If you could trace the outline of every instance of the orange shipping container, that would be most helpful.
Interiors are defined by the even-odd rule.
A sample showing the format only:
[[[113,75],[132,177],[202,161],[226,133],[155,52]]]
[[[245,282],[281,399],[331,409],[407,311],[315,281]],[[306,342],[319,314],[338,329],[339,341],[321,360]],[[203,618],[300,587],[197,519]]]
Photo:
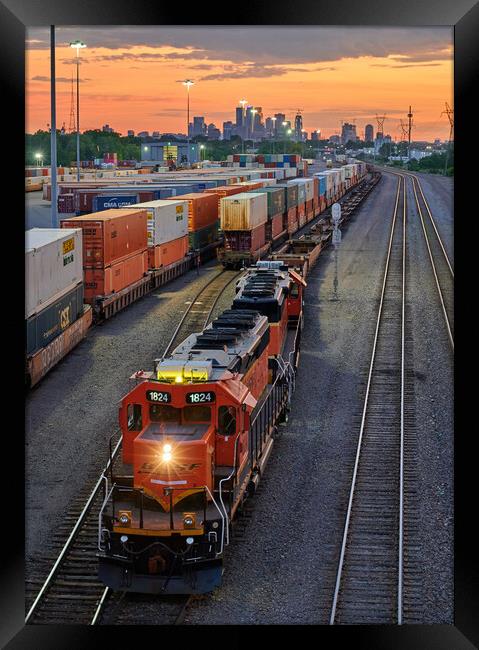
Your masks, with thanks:
[[[207,193],[202,192],[198,193],[192,193],[180,195],[173,197],[168,197],[168,200],[183,200],[188,201],[188,228],[189,232],[198,230],[212,224],[218,220],[218,196],[213,193]]]
[[[227,185],[223,186],[219,186],[213,189],[203,190],[203,193],[214,193],[218,195],[218,214],[220,214],[220,204],[221,198],[239,193],[245,192],[244,191],[243,187],[238,185]]]
[[[103,268],[147,249],[147,210],[117,209],[111,209],[99,212],[72,218],[61,222],[61,228],[83,228],[83,268]]]
[[[84,269],[84,299],[86,303],[92,304],[96,296],[106,296],[114,292],[118,292],[142,278],[148,270],[148,253],[145,251],[136,254],[103,269]]]
[[[148,265],[150,269],[155,269],[169,265],[184,258],[188,252],[189,246],[189,236],[187,235],[165,243],[155,246],[150,246],[148,249]]]

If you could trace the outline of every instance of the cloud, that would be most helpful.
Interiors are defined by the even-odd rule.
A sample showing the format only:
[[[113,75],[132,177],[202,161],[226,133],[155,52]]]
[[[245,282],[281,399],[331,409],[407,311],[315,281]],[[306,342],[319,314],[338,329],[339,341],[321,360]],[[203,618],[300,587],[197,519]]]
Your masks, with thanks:
[[[245,78],[262,78],[276,76],[281,76],[293,72],[312,72],[307,68],[302,68],[287,66],[269,65],[253,64],[242,65],[228,65],[222,66],[223,72],[220,72],[200,77],[201,81],[232,79]],[[312,71],[322,71],[335,70],[335,67],[315,67]]]
[[[167,54],[151,52],[141,58],[147,60],[203,59],[229,61],[236,64],[252,62],[265,64],[270,61],[289,63],[318,63],[338,60],[342,58],[401,56],[408,56],[410,63],[414,60],[430,61],[439,56],[448,59],[452,57],[452,29],[448,27],[376,27],[330,27],[326,26],[300,27],[243,27],[216,26],[212,27],[143,27],[139,26],[121,27],[57,27],[57,43],[66,47],[72,39],[80,37],[86,42],[92,56],[96,47],[122,51],[117,54],[125,59],[125,51],[137,47],[159,48],[167,46],[186,51]],[[49,45],[48,28],[29,28],[26,46],[30,49],[47,49]],[[132,58],[138,60],[138,54],[130,52]]]
[[[370,64],[374,67],[382,67],[394,69],[405,68],[412,68],[433,67],[440,66],[440,63],[429,63],[417,64],[413,63],[399,64],[381,64]]]
[[[47,82],[50,83],[51,78],[48,76],[37,75],[33,77],[32,76],[31,81]],[[71,83],[72,79],[71,78],[63,77],[57,77],[56,79],[56,83]],[[89,78],[80,78],[80,82],[84,82],[92,80]]]

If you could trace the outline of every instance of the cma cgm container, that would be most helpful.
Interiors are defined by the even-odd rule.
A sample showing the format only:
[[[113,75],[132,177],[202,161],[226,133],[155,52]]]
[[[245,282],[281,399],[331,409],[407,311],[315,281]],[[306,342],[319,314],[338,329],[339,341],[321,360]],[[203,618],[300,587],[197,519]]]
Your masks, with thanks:
[[[264,224],[267,220],[268,214],[266,193],[246,193],[246,192],[221,199],[221,208],[220,223],[222,231],[231,230],[237,231],[246,230],[250,230]]]
[[[31,356],[41,349],[45,347],[61,334],[79,318],[83,315],[84,309],[83,303],[84,293],[83,281],[80,281],[76,286],[65,292],[52,303],[48,306],[27,318],[25,322],[26,330],[26,352],[27,356]]]
[[[187,254],[189,245],[188,240],[188,203],[184,201],[159,200],[131,206],[133,208],[146,210],[148,220],[147,224],[148,232],[148,250],[149,268],[154,269],[171,264],[181,259]]]
[[[25,232],[25,299],[25,318],[29,317],[52,303],[83,280],[82,231],[78,228],[71,228],[67,230],[40,228],[35,228]]]
[[[145,210],[120,209],[111,209],[62,221],[61,228],[67,228],[80,227],[83,231],[83,268],[93,268],[102,269],[110,265],[147,249],[147,214]]]
[[[193,231],[198,230],[206,226],[213,224],[218,218],[218,198],[216,194],[212,193],[199,192],[180,195],[168,200],[183,201],[187,201],[188,205],[188,230]]]
[[[139,195],[135,194],[125,195],[117,194],[115,195],[99,195],[94,198],[92,202],[93,210],[95,212],[103,211],[109,209],[113,209],[122,208],[139,202]]]

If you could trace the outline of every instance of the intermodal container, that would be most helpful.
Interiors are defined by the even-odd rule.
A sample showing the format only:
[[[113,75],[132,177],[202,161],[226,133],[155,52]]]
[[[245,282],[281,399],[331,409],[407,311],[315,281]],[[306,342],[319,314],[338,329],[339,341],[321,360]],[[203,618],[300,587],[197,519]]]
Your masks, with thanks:
[[[283,213],[278,213],[269,217],[266,223],[265,236],[266,234],[266,241],[271,241],[280,235],[284,231],[283,224]]]
[[[148,244],[147,233],[147,215],[146,210],[136,210],[128,209],[111,209],[62,221],[61,228],[80,227],[83,231],[83,265],[85,269],[101,269],[119,261],[146,250]]]
[[[238,231],[243,230],[250,230],[259,226],[267,221],[268,214],[267,201],[267,193],[246,193],[246,192],[221,199],[220,218],[221,229]]]
[[[293,185],[297,186],[298,190],[298,205],[303,204],[306,200],[306,189],[304,183],[298,179],[293,179],[295,180],[288,181],[288,185]]]
[[[25,317],[27,318],[59,299],[64,293],[70,290],[83,280],[82,231],[78,228],[71,228],[66,230],[43,228],[34,228],[25,232]]]
[[[262,224],[250,230],[232,231],[224,231],[224,246],[226,251],[232,251],[239,252],[248,251],[255,252],[264,246],[266,242],[265,224]]]
[[[71,214],[75,212],[74,203],[74,193],[66,193],[58,195],[57,207],[58,205],[58,213],[63,214]]]
[[[285,183],[283,184],[277,184],[277,187],[283,188],[283,190],[285,193],[285,209],[289,210],[291,208],[297,206],[298,202],[298,186],[293,184]]]
[[[114,195],[98,195],[92,200],[93,210],[97,212],[112,208],[114,209],[121,208],[138,203],[139,199],[138,194],[125,195],[118,194]]]
[[[200,250],[209,245],[219,240],[219,219],[215,222],[198,230],[189,232],[189,246],[190,250]]]
[[[188,252],[189,248],[189,238],[187,234],[174,240],[167,241],[161,244],[148,247],[148,267],[151,269],[157,269],[174,263],[184,258]]]
[[[92,304],[97,296],[107,296],[112,293],[118,292],[141,279],[148,272],[148,254],[146,250],[131,255],[127,258],[116,262],[105,268],[86,268],[84,271],[84,296],[85,302]]]
[[[285,210],[285,194],[283,188],[278,188],[275,183],[275,187],[266,187],[259,189],[255,190],[251,190],[251,193],[267,193],[268,213],[269,217],[278,213],[283,213]]]
[[[218,218],[218,198],[215,193],[198,192],[196,193],[183,194],[167,200],[183,201],[187,201],[188,205],[188,230],[193,231],[198,230],[214,223]]]
[[[157,200],[133,205],[128,209],[145,210],[147,214],[147,224],[148,246],[155,246],[187,236],[188,232],[188,205],[187,201],[179,200]]]
[[[83,281],[81,281],[72,288],[65,292],[52,303],[32,315],[25,321],[26,331],[26,355],[30,356],[47,345],[80,317],[83,313]]]

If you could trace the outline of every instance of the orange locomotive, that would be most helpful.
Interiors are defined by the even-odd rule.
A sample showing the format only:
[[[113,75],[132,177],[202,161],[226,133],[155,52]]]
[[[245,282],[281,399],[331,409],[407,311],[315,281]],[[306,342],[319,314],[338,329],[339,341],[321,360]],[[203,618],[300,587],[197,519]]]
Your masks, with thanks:
[[[221,584],[224,548],[229,544],[231,522],[243,500],[254,491],[271,451],[277,424],[286,419],[294,383],[294,364],[284,360],[295,353],[299,340],[294,331],[278,326],[283,320],[288,323],[289,307],[298,332],[301,326],[301,309],[304,281],[280,262],[271,262],[269,268],[253,267],[239,284],[233,308],[225,311],[202,332],[190,335],[168,358],[156,360],[153,372],[135,374],[136,386],[121,400],[120,423],[123,436],[121,468],[105,478],[106,488],[99,524],[99,576],[107,586],[117,590],[151,593],[207,593]],[[247,287],[268,285],[268,301],[256,300],[256,307],[245,308],[242,302],[250,300]],[[275,359],[275,373],[268,372],[268,366]],[[273,327],[277,328],[276,338],[271,335]],[[300,302],[299,317],[295,312]]]

